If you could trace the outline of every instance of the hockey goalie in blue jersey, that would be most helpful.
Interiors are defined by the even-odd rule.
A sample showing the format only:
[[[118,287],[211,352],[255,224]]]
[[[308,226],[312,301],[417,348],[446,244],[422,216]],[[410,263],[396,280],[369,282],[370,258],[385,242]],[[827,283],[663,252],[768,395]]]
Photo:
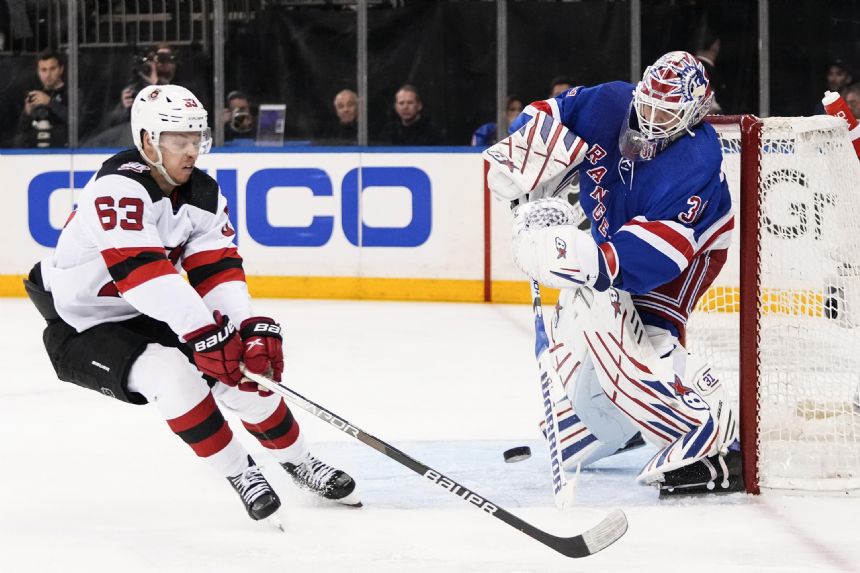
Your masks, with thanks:
[[[743,490],[737,434],[737,416],[717,375],[709,366],[684,348],[686,319],[724,265],[734,223],[729,191],[721,170],[721,149],[714,129],[703,121],[713,98],[703,66],[687,52],[669,52],[648,67],[638,85],[620,82],[573,88],[555,98],[530,104],[512,125],[510,136],[484,152],[489,163],[488,182],[496,196],[514,202],[514,254],[517,265],[532,279],[562,290],[550,328],[552,361],[567,396],[556,404],[563,462],[568,470],[583,466],[646,440],[659,448],[637,477],[641,483],[658,485],[662,493]],[[567,189],[574,174],[580,179],[579,206],[590,221],[591,232],[579,230],[575,207],[558,196]]]

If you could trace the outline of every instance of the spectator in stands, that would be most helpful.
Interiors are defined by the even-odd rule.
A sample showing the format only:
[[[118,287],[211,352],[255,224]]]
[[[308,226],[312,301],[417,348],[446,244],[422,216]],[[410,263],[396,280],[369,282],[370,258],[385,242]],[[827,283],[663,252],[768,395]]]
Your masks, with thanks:
[[[473,133],[470,145],[473,146],[486,147],[498,142],[497,125],[494,121],[482,125]],[[510,125],[513,120],[521,113],[524,108],[524,102],[518,95],[511,95],[507,98],[506,107],[507,125]]]
[[[570,77],[566,76],[557,76],[552,81],[550,85],[549,96],[554,98],[561,93],[573,87],[574,83]]]
[[[172,47],[166,43],[159,43],[156,47],[152,58],[155,64],[155,71],[157,75],[157,83],[162,85],[171,84],[179,85],[176,79],[178,65],[177,62],[177,55]]]
[[[20,116],[14,142],[15,147],[37,148],[67,147],[69,142],[68,131],[68,106],[67,89],[63,78],[64,64],[62,57],[55,51],[48,49],[41,52],[37,57],[37,73],[39,86],[27,92],[23,102],[23,110]]]
[[[131,79],[128,85],[121,92],[120,100],[115,108],[110,112],[108,120],[109,127],[121,124],[127,124],[130,120],[130,110],[136,94],[145,87],[156,83],[162,85],[174,83],[190,89],[194,93],[202,93],[177,77],[178,67],[177,55],[174,49],[167,43],[161,43],[135,57],[132,67]]]
[[[695,56],[703,65],[708,76],[714,95],[709,113],[729,113],[726,109],[726,104],[729,100],[727,87],[723,78],[716,66],[721,44],[720,39],[715,32],[705,25],[699,30],[695,43]]]
[[[396,92],[394,109],[397,117],[386,125],[383,130],[382,139],[385,143],[398,146],[431,145],[440,145],[443,141],[443,135],[440,129],[422,115],[423,104],[416,86],[407,84],[403,86]]]
[[[835,58],[827,65],[826,82],[828,91],[837,92],[841,93],[843,89],[853,83],[853,73],[851,68],[845,61],[840,58]],[[823,93],[817,95],[818,96],[814,111],[815,115],[826,114],[821,101],[821,97],[823,97]]]
[[[829,91],[839,92],[853,82],[853,75],[849,66],[841,59],[837,58],[829,64],[827,72],[827,83]]]
[[[226,106],[223,112],[224,132],[224,142],[229,142],[242,139],[255,139],[257,130],[256,119],[252,112],[250,101],[247,95],[240,91],[231,91],[226,98]]]
[[[349,89],[343,89],[335,96],[333,106],[339,122],[328,136],[332,144],[354,145],[357,143],[358,103],[357,93]]]
[[[841,93],[852,113],[856,119],[860,119],[860,82],[855,82],[844,88]]]

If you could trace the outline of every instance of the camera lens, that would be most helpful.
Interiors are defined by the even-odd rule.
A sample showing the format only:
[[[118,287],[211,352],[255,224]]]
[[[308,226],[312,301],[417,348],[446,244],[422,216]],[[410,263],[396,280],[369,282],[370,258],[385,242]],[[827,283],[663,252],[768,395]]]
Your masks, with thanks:
[[[33,120],[38,121],[48,120],[51,114],[50,109],[46,106],[41,105],[36,107],[32,111],[31,116]]]
[[[252,127],[250,119],[251,118],[250,114],[246,109],[237,108],[232,111],[231,123],[230,124],[233,130],[240,133],[248,132]]]

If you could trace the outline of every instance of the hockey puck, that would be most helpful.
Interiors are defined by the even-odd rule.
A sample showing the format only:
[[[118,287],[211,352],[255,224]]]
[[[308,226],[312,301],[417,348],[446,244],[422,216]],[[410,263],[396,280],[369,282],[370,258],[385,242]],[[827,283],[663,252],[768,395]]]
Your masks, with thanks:
[[[506,463],[513,463],[523,461],[531,457],[531,449],[527,446],[521,446],[519,447],[515,447],[507,450],[503,453],[504,459]]]

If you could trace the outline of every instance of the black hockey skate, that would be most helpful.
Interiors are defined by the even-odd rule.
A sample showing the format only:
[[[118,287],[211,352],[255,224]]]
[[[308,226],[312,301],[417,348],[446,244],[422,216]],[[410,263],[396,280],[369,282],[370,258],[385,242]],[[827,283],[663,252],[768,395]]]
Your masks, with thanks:
[[[249,455],[249,467],[237,476],[227,478],[242,500],[249,515],[254,520],[260,520],[270,517],[280,507],[281,503],[277,495],[266,480],[261,471]]]
[[[666,473],[660,485],[660,496],[723,493],[744,491],[744,485],[742,473],[742,459],[740,451],[730,451],[725,456],[715,455],[698,461],[690,465]]]
[[[355,491],[356,484],[352,477],[341,470],[331,467],[309,454],[300,464],[293,464],[288,462],[281,464],[299,487],[313,492],[326,499],[333,500],[343,504],[360,508],[362,504]]]

